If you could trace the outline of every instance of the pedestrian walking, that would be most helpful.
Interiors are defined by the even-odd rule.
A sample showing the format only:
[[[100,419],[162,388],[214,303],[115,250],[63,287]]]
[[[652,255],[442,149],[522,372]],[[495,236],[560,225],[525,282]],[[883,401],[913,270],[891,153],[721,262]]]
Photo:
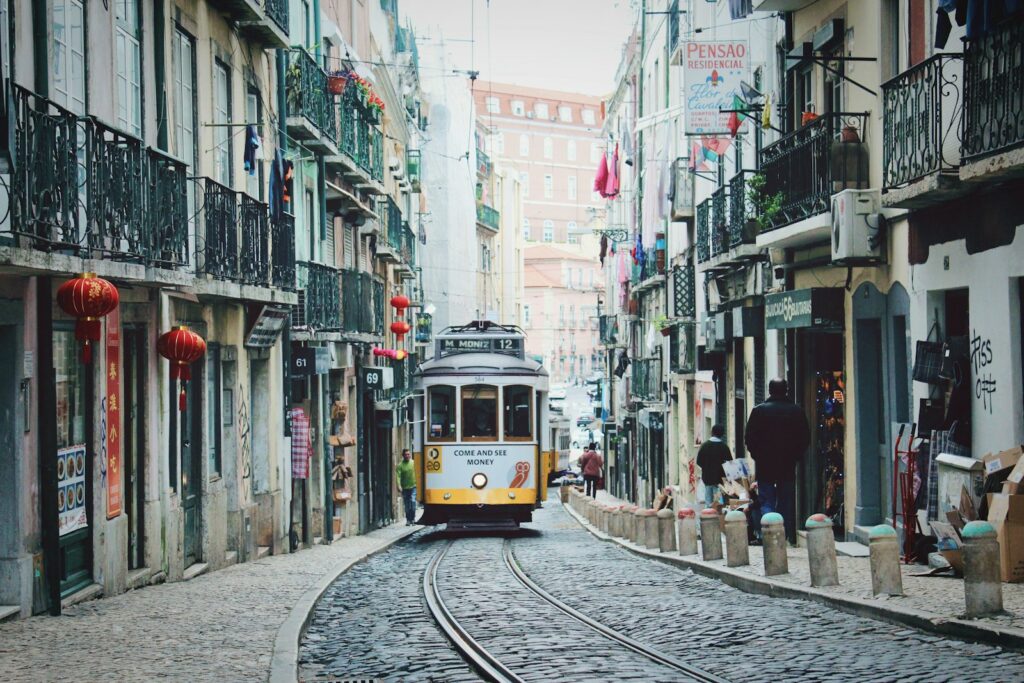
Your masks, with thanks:
[[[396,484],[402,496],[404,510],[406,518],[406,526],[414,524],[416,512],[416,478],[415,469],[410,450],[406,448],[402,450],[402,461],[396,466]]]
[[[591,442],[580,460],[580,463],[585,484],[585,494],[594,498],[596,498],[598,480],[603,476],[603,459],[596,449],[596,443]]]
[[[724,476],[724,463],[733,459],[733,455],[729,447],[724,441],[725,430],[723,425],[717,424],[712,427],[712,435],[699,449],[696,460],[697,464],[701,469],[701,477],[704,488],[704,502],[707,507],[711,507],[716,499],[719,491],[720,484]]]
[[[810,428],[802,409],[788,398],[788,383],[784,379],[776,378],[769,383],[769,397],[767,401],[753,408],[747,420],[745,442],[756,464],[756,477],[762,514],[776,512],[782,515],[787,536],[792,544],[796,542],[795,515],[795,473],[797,464],[803,459],[810,440]]]

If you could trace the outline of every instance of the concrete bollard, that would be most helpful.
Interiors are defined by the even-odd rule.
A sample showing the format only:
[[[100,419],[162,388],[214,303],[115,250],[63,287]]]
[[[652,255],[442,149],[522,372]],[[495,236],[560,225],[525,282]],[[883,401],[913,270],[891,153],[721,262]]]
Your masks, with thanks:
[[[761,525],[765,576],[774,576],[788,573],[788,566],[787,543],[783,517],[780,513],[771,512],[762,516]]]
[[[638,506],[632,510],[632,522],[630,532],[630,539],[634,544],[643,545],[643,522],[642,513],[643,509]]]
[[[731,510],[725,516],[726,561],[727,567],[734,567],[745,566],[749,564],[749,549],[747,531],[747,520],[744,512],[737,510]]]
[[[966,611],[965,617],[972,618],[997,613],[1003,610],[1001,578],[1000,550],[995,529],[990,523],[983,521],[972,521],[965,526],[961,534],[964,542],[964,580]]]
[[[679,556],[698,555],[697,526],[696,513],[694,509],[690,507],[683,507],[677,513],[678,548]]]
[[[812,587],[823,587],[839,585],[834,533],[831,519],[820,513],[816,513],[806,520],[808,560]]]
[[[603,505],[601,509],[601,523],[600,527],[602,532],[608,535],[610,528],[610,523],[611,507],[607,505]]]
[[[706,508],[700,512],[700,527],[702,558],[706,561],[713,560],[719,560],[723,558],[721,533],[721,522],[719,512],[711,508]]]
[[[673,520],[674,516],[672,510],[667,509],[663,509],[657,512],[658,530],[658,547],[660,552],[668,552],[676,550],[676,540]]]
[[[645,509],[643,515],[643,541],[642,545],[648,549],[657,549],[659,545],[658,536],[658,524],[657,511],[653,509]]]
[[[625,530],[627,517],[629,513],[629,504],[621,504],[618,508],[615,514],[615,536],[618,538],[626,538],[627,534]]]
[[[870,567],[873,595],[903,595],[902,576],[900,568],[900,562],[897,533],[895,529],[889,525],[882,524],[872,528],[869,533]]]

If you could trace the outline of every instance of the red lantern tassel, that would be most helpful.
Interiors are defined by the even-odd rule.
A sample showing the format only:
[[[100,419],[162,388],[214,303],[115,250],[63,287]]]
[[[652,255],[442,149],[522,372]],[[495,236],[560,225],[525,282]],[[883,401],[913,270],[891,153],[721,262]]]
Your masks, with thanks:
[[[91,364],[92,360],[92,349],[91,342],[87,339],[83,342],[82,353],[82,362],[85,364]]]
[[[182,380],[181,387],[179,398],[179,411],[182,412],[186,409],[186,395],[185,384]]]

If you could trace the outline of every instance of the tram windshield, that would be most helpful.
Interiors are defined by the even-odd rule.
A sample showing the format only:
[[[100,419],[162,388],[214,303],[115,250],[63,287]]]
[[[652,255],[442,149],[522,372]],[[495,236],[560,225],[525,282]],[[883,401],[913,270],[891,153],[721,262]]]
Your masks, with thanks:
[[[509,440],[529,440],[532,436],[531,406],[532,388],[528,386],[517,385],[504,387],[504,437]]]
[[[498,403],[497,388],[490,385],[475,384],[462,387],[462,436],[464,440],[497,440],[497,407]]]
[[[430,417],[428,426],[430,437],[435,440],[455,440],[455,386],[434,386],[429,389],[429,413]]]

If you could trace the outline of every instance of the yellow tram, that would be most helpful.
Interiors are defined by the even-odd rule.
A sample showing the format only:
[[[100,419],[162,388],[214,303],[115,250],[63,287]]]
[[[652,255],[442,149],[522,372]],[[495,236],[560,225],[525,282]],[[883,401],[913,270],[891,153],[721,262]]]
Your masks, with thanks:
[[[417,494],[425,509],[420,524],[447,524],[449,528],[509,528],[531,520],[533,508],[546,498],[548,475],[557,464],[548,423],[548,375],[542,364],[525,357],[524,334],[521,328],[477,320],[465,326],[446,328],[436,336],[434,357],[420,365],[415,376],[417,398],[414,408],[414,447],[419,485]]]

